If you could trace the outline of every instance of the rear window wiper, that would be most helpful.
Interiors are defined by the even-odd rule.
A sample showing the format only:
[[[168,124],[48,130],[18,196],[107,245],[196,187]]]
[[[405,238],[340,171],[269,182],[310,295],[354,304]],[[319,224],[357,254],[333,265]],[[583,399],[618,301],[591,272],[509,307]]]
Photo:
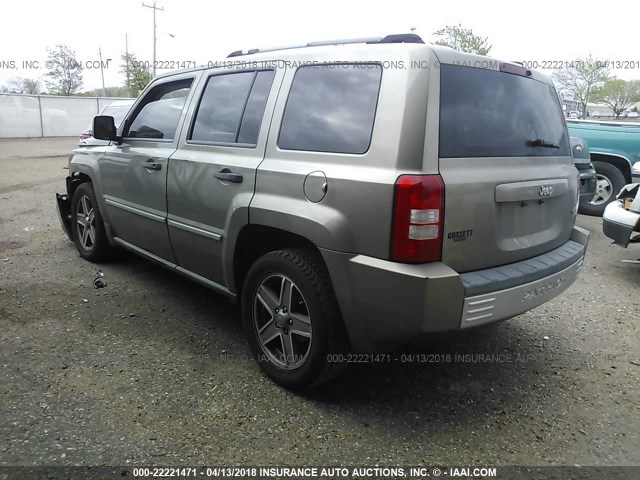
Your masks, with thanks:
[[[535,138],[537,139],[527,140],[526,142],[526,146],[529,147],[541,147],[558,149],[560,148],[558,144],[551,142],[545,140],[540,138]]]

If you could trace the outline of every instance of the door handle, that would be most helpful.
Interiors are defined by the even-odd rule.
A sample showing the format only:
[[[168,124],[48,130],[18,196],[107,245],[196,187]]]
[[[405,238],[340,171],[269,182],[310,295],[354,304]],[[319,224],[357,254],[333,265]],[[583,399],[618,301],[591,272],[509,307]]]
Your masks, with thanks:
[[[222,170],[214,174],[214,177],[220,180],[226,181],[234,183],[242,183],[243,179],[243,175],[231,171],[227,168],[223,168]]]
[[[161,170],[162,168],[162,164],[160,163],[149,160],[142,164],[142,165],[145,169],[156,170]]]

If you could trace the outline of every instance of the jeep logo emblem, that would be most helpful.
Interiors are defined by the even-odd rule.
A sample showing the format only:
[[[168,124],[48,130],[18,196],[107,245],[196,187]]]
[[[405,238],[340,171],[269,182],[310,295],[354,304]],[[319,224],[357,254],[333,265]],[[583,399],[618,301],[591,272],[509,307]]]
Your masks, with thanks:
[[[553,192],[553,187],[551,186],[546,186],[542,185],[540,188],[539,192],[539,196],[546,197],[551,196],[551,195]]]

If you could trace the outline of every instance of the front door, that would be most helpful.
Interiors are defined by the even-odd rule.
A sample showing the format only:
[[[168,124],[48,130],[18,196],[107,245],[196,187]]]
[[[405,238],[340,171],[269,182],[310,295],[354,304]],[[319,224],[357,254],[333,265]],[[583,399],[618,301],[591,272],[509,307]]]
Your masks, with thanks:
[[[175,152],[185,107],[190,99],[191,86],[195,83],[195,74],[184,74],[177,76],[172,76],[149,89],[137,104],[121,127],[123,139],[120,145],[114,144],[107,148],[104,157],[99,160],[99,170],[103,187],[103,196],[111,226],[115,237],[170,262],[175,263],[167,229],[166,189],[169,157]]]

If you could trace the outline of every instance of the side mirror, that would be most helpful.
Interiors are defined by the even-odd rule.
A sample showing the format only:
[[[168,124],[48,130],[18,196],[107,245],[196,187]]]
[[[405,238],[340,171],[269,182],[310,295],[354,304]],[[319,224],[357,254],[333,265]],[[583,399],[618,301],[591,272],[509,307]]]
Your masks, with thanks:
[[[114,141],[117,140],[115,122],[114,117],[110,116],[95,116],[93,122],[93,134],[94,138],[102,140]]]

